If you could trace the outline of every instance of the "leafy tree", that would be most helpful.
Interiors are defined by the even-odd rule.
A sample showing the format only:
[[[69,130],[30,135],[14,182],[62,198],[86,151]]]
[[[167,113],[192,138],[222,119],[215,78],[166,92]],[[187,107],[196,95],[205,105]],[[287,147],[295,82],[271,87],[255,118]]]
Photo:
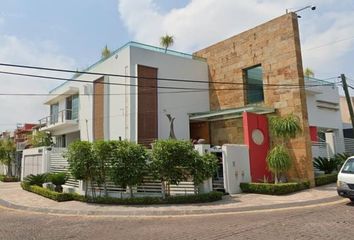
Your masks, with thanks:
[[[33,147],[51,146],[53,146],[54,145],[51,133],[49,132],[37,132],[30,137],[30,142]]]
[[[5,165],[7,166],[7,175],[8,177],[12,177],[13,176],[12,171],[12,163],[13,163],[15,159],[16,147],[15,143],[11,140],[9,139],[5,139],[7,140],[0,140],[0,162]]]
[[[109,167],[112,156],[112,145],[111,143],[107,141],[100,140],[94,142],[92,148],[93,146],[93,152],[95,164],[95,170],[96,174],[95,176],[95,180],[99,186],[100,185],[103,184],[105,197],[107,194],[108,196],[106,180],[107,182],[107,177],[109,174]]]
[[[193,160],[189,162],[189,167],[190,175],[192,176],[194,184],[196,186],[203,183],[203,181],[207,179],[212,177],[215,173],[218,167],[218,161],[216,155],[212,154],[209,153],[202,156],[197,152],[195,152],[196,155]]]
[[[311,69],[307,67],[304,71],[304,75],[307,77],[314,77],[315,75],[312,69]]]
[[[102,60],[103,59],[108,58],[111,54],[111,52],[108,48],[106,44],[101,53]]]
[[[290,169],[292,163],[291,158],[285,146],[286,142],[290,139],[295,137],[301,130],[298,118],[293,115],[288,115],[284,117],[274,116],[270,118],[270,128],[271,132],[275,137],[279,138],[280,144],[276,144],[269,152],[267,156],[267,164],[269,169],[274,175],[275,179],[275,183],[277,184],[280,176],[284,173]]]
[[[161,37],[160,40],[160,44],[164,49],[165,47],[165,53],[166,53],[168,48],[174,44],[174,37],[171,35],[166,34],[166,35]]]
[[[178,184],[182,181],[186,181],[192,178],[196,185],[204,180],[212,176],[216,170],[217,162],[214,156],[208,155],[201,157],[198,152],[194,150],[192,143],[188,141],[184,141],[173,139],[166,140],[159,140],[155,142],[152,152],[152,157],[150,165],[153,174],[155,178],[160,180],[162,184],[162,193],[164,198],[170,193],[166,191],[166,187],[170,184]]]
[[[92,183],[95,179],[96,170],[95,161],[94,155],[92,149],[92,143],[85,141],[76,141],[72,143],[68,146],[67,154],[66,152],[65,156],[68,160],[70,172],[73,176],[76,179],[85,181],[85,196],[88,196],[88,183],[90,182],[92,186]],[[93,198],[94,196],[94,191],[92,187],[92,190]]]
[[[133,197],[133,192],[132,187],[142,183],[143,179],[146,174],[147,166],[147,153],[144,147],[135,143],[127,141],[112,141],[111,144],[113,147],[111,148],[112,154],[111,165],[111,169],[110,176],[114,183],[123,187],[129,186],[130,192],[130,196]]]

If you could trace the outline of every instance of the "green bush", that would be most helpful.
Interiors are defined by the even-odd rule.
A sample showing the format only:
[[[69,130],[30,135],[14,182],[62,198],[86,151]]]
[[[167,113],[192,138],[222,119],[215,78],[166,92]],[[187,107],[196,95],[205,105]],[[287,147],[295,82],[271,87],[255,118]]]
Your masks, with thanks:
[[[248,193],[268,194],[271,195],[282,195],[291,193],[307,189],[310,187],[310,183],[307,181],[305,182],[283,183],[276,184],[268,183],[241,183],[240,186],[243,192]]]
[[[223,193],[219,192],[213,192],[202,194],[196,195],[174,196],[167,197],[165,200],[159,197],[150,197],[132,198],[128,198],[120,199],[122,198],[104,197],[98,197],[94,198],[82,196],[75,193],[60,193],[34,185],[30,185],[26,182],[22,182],[21,185],[23,189],[37,194],[42,196],[59,202],[66,201],[76,200],[77,201],[94,203],[101,204],[127,205],[142,205],[165,204],[178,204],[197,203],[201,203],[217,201],[222,199]]]
[[[3,175],[0,175],[0,181],[5,182],[18,182],[19,180],[19,178],[17,177],[11,177]]]
[[[42,187],[43,183],[47,182],[48,180],[48,173],[42,173],[44,174],[39,174],[35,175],[31,174],[24,178],[24,182],[25,182],[30,185],[35,185],[41,187]]]
[[[335,183],[337,180],[337,174],[323,174],[325,175],[321,175],[317,177],[315,177],[315,185],[318,186],[324,185],[332,183]]]
[[[199,203],[203,203],[217,201],[222,199],[223,193],[219,192],[212,192],[208,193],[195,195],[171,196],[164,199],[159,197],[152,197],[130,198],[124,198],[100,197],[94,198],[96,199],[88,198],[83,200],[92,203],[109,204],[126,205],[142,205],[165,204],[182,204]]]
[[[74,200],[74,194],[70,193],[60,193],[35,185],[29,185],[29,184],[25,182],[21,182],[21,187],[25,190],[32,192],[47,198],[60,202],[65,201],[69,201]]]
[[[47,179],[55,185],[57,186],[58,185],[64,185],[67,180],[68,177],[67,174],[68,173],[62,172],[58,173],[53,173],[49,174]]]
[[[321,171],[324,171],[325,174],[329,174],[333,172],[335,170],[337,170],[338,162],[335,158],[316,157],[315,157],[313,161],[313,166],[317,169]]]

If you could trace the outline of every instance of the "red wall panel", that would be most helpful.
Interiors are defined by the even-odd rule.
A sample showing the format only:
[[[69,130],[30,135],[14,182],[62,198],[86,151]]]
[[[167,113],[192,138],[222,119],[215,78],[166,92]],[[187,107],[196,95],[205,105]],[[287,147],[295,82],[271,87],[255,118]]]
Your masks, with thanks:
[[[244,112],[243,115],[244,140],[246,145],[249,147],[250,167],[252,182],[262,182],[266,177],[269,181],[272,177],[271,174],[268,170],[267,166],[266,159],[267,154],[270,147],[269,138],[268,125],[268,121],[266,116],[252,113]],[[252,133],[257,129],[262,133],[263,137],[263,142],[260,144],[258,144],[252,140]]]

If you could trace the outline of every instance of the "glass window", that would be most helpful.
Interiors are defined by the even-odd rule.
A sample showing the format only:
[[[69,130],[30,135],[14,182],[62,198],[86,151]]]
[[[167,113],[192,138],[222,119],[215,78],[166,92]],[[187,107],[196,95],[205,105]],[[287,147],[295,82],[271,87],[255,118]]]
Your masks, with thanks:
[[[50,105],[50,123],[53,124],[58,122],[59,108],[59,103],[54,104]]]
[[[261,66],[257,66],[245,70],[245,78],[246,88],[245,86],[246,92],[246,104],[258,103],[264,101],[263,82],[263,75],[262,68]]]
[[[69,97],[66,99],[66,119],[71,120],[77,119],[78,118],[79,104],[79,99],[78,95],[74,95]]]
[[[344,166],[342,170],[342,173],[347,173],[354,174],[354,159],[349,159]]]

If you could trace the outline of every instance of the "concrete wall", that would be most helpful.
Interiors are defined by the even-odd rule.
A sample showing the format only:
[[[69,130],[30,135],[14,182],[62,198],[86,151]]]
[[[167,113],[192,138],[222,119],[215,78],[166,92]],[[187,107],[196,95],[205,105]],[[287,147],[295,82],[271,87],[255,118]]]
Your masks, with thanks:
[[[165,87],[191,88],[204,89],[208,89],[208,70],[206,62],[199,60],[190,59],[183,57],[157,52],[135,47],[131,47],[131,67],[130,71],[131,75],[137,75],[137,65],[143,65],[153,67],[158,69],[158,78],[189,79],[203,81],[207,84],[201,83],[195,83],[158,80],[158,87]],[[190,139],[189,122],[189,118],[188,113],[209,111],[209,95],[208,91],[204,91],[185,93],[179,93],[185,90],[174,89],[166,89],[158,88],[158,138],[169,138],[169,122],[165,114],[168,113],[175,117],[174,126],[176,137],[180,139]],[[131,124],[136,127],[136,107],[137,102],[136,95],[132,95],[130,99],[131,103]],[[136,138],[136,133],[132,127],[131,136]]]
[[[215,91],[210,91],[210,105],[212,110],[241,107],[245,105],[245,96],[246,90],[242,84],[244,83],[244,70],[260,64],[263,69],[263,82],[266,84],[292,84],[304,86],[304,80],[300,44],[298,24],[296,14],[289,13],[242,33],[199,51],[194,54],[206,58],[209,66],[209,72],[212,88],[230,88],[230,85],[217,85],[212,83],[218,81],[222,82],[239,83],[233,88],[241,90]],[[278,114],[282,116],[289,114],[295,114],[300,120],[302,132],[296,139],[290,141],[288,145],[294,162],[293,167],[289,174],[292,179],[309,179],[313,182],[314,177],[312,164],[311,145],[306,103],[306,95],[304,89],[299,87],[287,88],[276,88],[264,87],[264,102],[259,105],[276,108]]]
[[[158,78],[192,79],[204,81],[208,83],[208,74],[206,61],[196,60],[186,57],[173,55],[146,49],[139,47],[127,45],[107,59],[93,66],[87,71],[126,75],[137,76],[137,64],[158,68]],[[135,141],[137,140],[137,79],[133,77],[128,77],[106,76],[104,81],[112,85],[105,85],[104,110],[104,138],[113,140],[124,139]],[[208,84],[200,83],[174,82],[158,81],[158,86],[165,87],[192,88],[199,88],[206,89],[206,91],[187,93],[179,93],[183,90],[169,89],[158,89],[158,138],[168,138],[169,134],[169,122],[165,114],[169,113],[176,118],[175,123],[175,131],[177,138],[184,139],[189,139],[189,120],[188,113],[204,111],[209,111],[209,94],[207,90]],[[67,82],[56,89],[51,93],[60,93],[70,86],[79,88],[79,94],[90,94],[86,96],[80,95],[79,100],[80,107],[79,114],[80,139],[85,140],[92,140],[93,104],[93,99],[92,95],[93,91],[92,84],[76,82]],[[83,80],[92,82],[100,78],[100,75],[92,75],[84,74],[76,78],[79,80]],[[122,86],[122,84],[129,84],[132,86]],[[64,109],[63,105],[60,103],[60,109]]]

